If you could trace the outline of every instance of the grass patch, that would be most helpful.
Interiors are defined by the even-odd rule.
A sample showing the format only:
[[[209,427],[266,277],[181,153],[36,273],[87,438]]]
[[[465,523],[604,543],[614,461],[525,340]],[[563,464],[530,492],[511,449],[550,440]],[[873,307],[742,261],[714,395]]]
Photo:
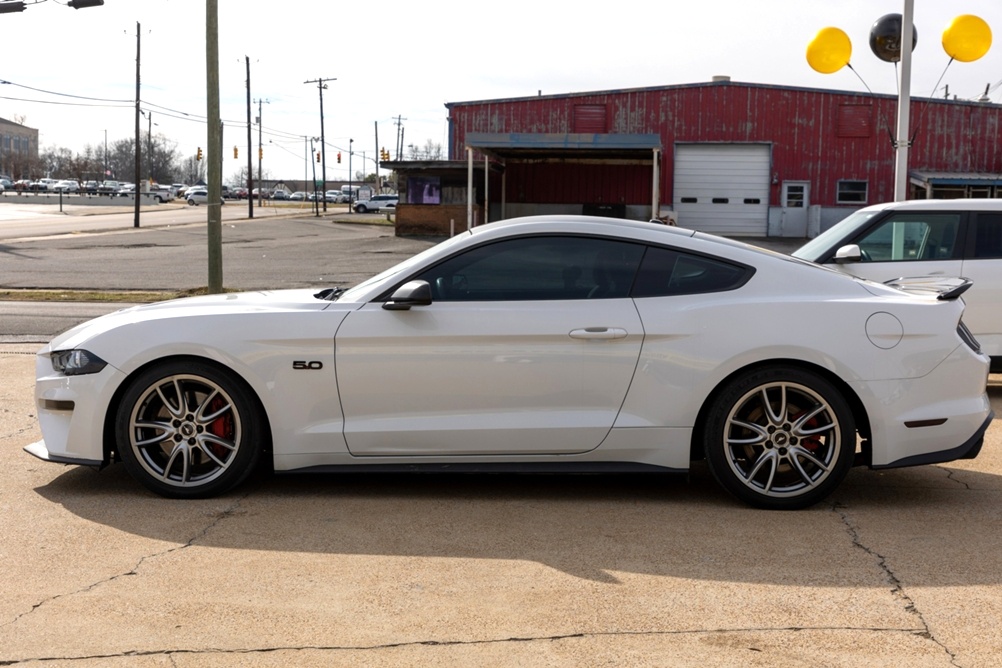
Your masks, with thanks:
[[[58,290],[27,289],[19,290],[0,290],[0,301],[74,302],[147,303],[200,295],[207,295],[209,290],[205,287],[175,291],[134,291]],[[227,288],[224,292],[237,292]]]

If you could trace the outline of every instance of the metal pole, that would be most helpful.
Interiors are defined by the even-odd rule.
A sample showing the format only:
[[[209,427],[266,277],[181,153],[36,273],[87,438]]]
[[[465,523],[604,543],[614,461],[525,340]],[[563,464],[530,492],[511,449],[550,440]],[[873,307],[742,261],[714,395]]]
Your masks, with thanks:
[[[251,220],[254,216],[254,210],[252,193],[253,189],[252,144],[252,126],[251,117],[252,111],[251,88],[251,82],[249,57],[245,56],[247,83],[246,82],[247,94],[246,92],[247,104],[247,185],[248,215]]]
[[[468,146],[466,150],[468,155],[468,181],[467,185],[468,191],[467,216],[467,230],[471,229],[473,225],[473,215],[474,193],[473,187],[474,183],[473,176],[473,148]]]
[[[353,143],[353,139],[349,138],[349,213],[354,210],[353,204],[354,196],[353,182],[352,163],[352,157],[353,151],[352,147]]]
[[[895,201],[903,201],[907,199],[908,189],[908,167],[910,112],[910,96],[913,26],[913,16],[914,0],[904,0],[904,7],[902,18],[901,51],[897,128],[894,197]]]
[[[217,294],[223,291],[221,236],[221,152],[222,146],[219,93],[218,30],[218,0],[206,0],[206,48],[207,114],[207,162],[208,190],[207,216],[208,266],[208,293]]]
[[[140,113],[140,25],[138,21],[137,24],[136,88],[135,115],[135,156],[134,177],[135,189],[133,194],[134,198],[134,228],[140,227],[140,202],[138,193],[141,174],[141,146]]]

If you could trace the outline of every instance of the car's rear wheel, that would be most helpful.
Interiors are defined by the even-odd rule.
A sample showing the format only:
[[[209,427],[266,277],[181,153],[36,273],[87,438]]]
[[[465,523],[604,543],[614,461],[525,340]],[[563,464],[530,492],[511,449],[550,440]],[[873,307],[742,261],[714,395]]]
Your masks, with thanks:
[[[754,506],[775,509],[797,509],[813,505],[829,495],[841,482],[851,468],[855,453],[855,426],[851,409],[837,388],[818,374],[796,367],[780,366],[749,371],[733,379],[721,392],[708,413],[704,446],[709,468],[720,484],[737,497]]]
[[[116,441],[118,451],[129,473],[149,489],[161,495],[174,498],[203,498],[223,493],[240,483],[252,472],[260,457],[265,428],[254,398],[243,382],[230,372],[202,362],[174,361],[160,364],[141,373],[125,392],[116,414]]]
[[[368,209],[365,205],[357,205],[355,210],[359,213],[366,213]]]

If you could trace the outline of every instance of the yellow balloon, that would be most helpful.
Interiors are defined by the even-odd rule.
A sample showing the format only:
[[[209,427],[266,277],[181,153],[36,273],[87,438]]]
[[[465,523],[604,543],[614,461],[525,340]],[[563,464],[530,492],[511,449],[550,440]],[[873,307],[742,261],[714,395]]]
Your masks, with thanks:
[[[850,39],[846,33],[837,27],[827,27],[820,30],[814,39],[808,45],[806,55],[809,65],[819,73],[828,74],[836,72],[849,63],[852,48]]]
[[[983,19],[973,15],[962,15],[955,18],[942,34],[942,45],[948,56],[958,61],[965,62],[975,61],[985,55],[991,46],[992,38],[991,29]]]

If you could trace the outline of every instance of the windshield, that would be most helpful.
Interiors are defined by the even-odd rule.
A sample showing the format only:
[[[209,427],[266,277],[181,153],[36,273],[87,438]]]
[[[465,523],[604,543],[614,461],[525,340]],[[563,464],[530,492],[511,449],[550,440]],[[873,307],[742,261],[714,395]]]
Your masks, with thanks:
[[[466,239],[468,233],[460,233],[453,237],[431,247],[364,281],[346,291],[338,297],[338,301],[350,302],[359,300],[364,293],[372,286],[379,283],[392,276],[403,273],[420,264],[429,256],[437,254],[444,251]]]
[[[818,261],[827,254],[835,251],[834,245],[854,231],[862,228],[870,220],[880,212],[876,211],[857,211],[836,224],[794,252],[791,256],[814,262]]]

